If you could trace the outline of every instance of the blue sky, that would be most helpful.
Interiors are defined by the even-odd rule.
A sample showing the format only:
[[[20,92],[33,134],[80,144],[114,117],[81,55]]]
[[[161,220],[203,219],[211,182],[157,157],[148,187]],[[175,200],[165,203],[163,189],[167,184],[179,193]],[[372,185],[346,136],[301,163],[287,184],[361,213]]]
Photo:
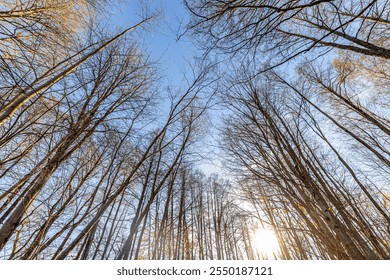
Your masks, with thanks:
[[[173,90],[186,88],[185,75],[190,79],[192,77],[191,66],[194,62],[194,57],[198,54],[196,48],[189,38],[183,36],[177,41],[177,35],[184,31],[185,26],[189,19],[188,12],[185,8],[181,0],[126,0],[119,4],[110,7],[111,16],[109,25],[110,24],[119,29],[134,25],[142,19],[141,12],[142,11],[141,4],[145,5],[150,12],[159,11],[160,15],[149,31],[141,31],[139,39],[143,49],[150,55],[152,61],[156,62],[161,76],[162,76],[160,89],[164,90],[168,86]],[[215,156],[211,159],[200,161],[197,167],[207,174],[214,173],[222,173],[221,161]],[[207,154],[211,151],[216,151],[215,145],[219,141],[214,129],[210,127],[210,133],[200,145],[203,145],[204,149],[203,153]],[[211,117],[217,122],[218,116],[211,112]]]
[[[148,0],[144,1],[134,0],[127,0],[122,3],[110,7],[112,15],[111,17],[112,23],[120,28],[131,26],[138,22],[141,18],[141,2],[153,13],[153,11],[161,11],[160,15],[149,31],[143,32],[140,40],[145,49],[151,56],[152,60],[157,62],[158,67],[164,77],[166,84],[172,86],[180,86],[183,77],[183,73],[189,70],[189,65],[197,51],[193,44],[186,38],[182,38],[178,42],[177,37],[178,32],[182,31],[188,19],[188,13],[180,0],[171,0],[167,1],[161,0]]]

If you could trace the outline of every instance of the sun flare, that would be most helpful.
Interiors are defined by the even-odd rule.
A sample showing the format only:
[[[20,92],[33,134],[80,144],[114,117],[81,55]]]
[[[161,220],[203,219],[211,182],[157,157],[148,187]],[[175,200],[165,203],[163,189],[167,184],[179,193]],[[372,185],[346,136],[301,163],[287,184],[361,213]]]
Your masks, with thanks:
[[[254,231],[253,238],[254,248],[255,253],[259,259],[275,259],[278,254],[279,254],[280,250],[278,240],[274,232],[274,231],[267,229],[263,228],[259,228]]]

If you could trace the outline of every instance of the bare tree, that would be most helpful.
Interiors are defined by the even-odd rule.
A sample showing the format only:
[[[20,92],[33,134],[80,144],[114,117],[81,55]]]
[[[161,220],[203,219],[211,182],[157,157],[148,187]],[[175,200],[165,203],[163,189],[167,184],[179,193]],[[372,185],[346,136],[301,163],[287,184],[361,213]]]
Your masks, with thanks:
[[[282,79],[272,80],[268,77],[262,76],[263,81],[252,80],[244,84],[230,85],[229,90],[229,105],[232,109],[236,119],[231,119],[226,128],[227,150],[232,156],[233,162],[243,167],[240,172],[247,172],[245,176],[256,179],[255,185],[263,182],[273,187],[266,192],[260,192],[260,196],[270,197],[267,201],[285,208],[285,204],[280,205],[277,197],[285,197],[289,204],[294,205],[293,211],[303,219],[316,239],[328,244],[327,251],[337,258],[370,258],[388,258],[388,249],[382,236],[387,230],[382,227],[377,233],[372,232],[367,235],[360,233],[369,218],[374,225],[378,222],[371,213],[365,213],[366,217],[361,216],[361,212],[355,208],[355,202],[351,201],[350,188],[338,178],[333,173],[324,161],[327,155],[320,152],[319,145],[309,138],[311,133],[320,133],[321,138],[337,156],[344,171],[345,176],[350,176],[361,189],[366,198],[383,218],[382,222],[388,223],[388,212],[383,205],[378,204],[378,192],[373,193],[373,189],[369,190],[357,177],[353,169],[328,140],[317,120],[312,114],[310,107],[322,113],[323,111],[311,101],[302,93],[297,97],[293,96],[298,92]],[[345,211],[346,204],[355,209],[354,216]],[[265,208],[265,213],[272,219],[274,214]],[[371,240],[370,246],[366,246],[367,240]],[[341,243],[343,248],[336,246]]]
[[[326,52],[330,48],[346,50],[366,55],[375,56],[388,59],[390,55],[388,45],[381,39],[387,36],[389,22],[388,17],[387,1],[336,1],[321,0],[317,1],[255,1],[251,0],[229,1],[200,1],[186,1],[185,3],[192,15],[192,19],[188,26],[190,32],[200,35],[201,45],[207,48],[219,50],[223,53],[253,52],[265,54],[272,67],[282,64],[301,54],[311,51],[318,54]],[[258,55],[255,59],[259,61]]]

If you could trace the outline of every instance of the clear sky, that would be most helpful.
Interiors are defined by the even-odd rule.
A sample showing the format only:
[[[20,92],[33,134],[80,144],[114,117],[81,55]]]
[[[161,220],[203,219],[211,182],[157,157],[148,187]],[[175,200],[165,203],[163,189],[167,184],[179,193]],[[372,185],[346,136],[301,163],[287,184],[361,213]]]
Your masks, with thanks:
[[[163,90],[168,86],[174,90],[180,88],[185,89],[186,83],[184,79],[184,74],[191,79],[191,66],[194,62],[194,58],[198,53],[196,48],[189,38],[182,36],[178,41],[178,35],[184,31],[185,26],[189,20],[188,13],[181,0],[125,0],[120,4],[111,5],[110,10],[111,14],[110,23],[120,29],[136,24],[142,19],[141,13],[142,9],[140,5],[144,5],[150,12],[159,11],[160,15],[149,31],[142,32],[139,38],[146,52],[150,54],[152,60],[156,62],[161,75],[162,75],[161,86]],[[217,156],[211,155],[212,158],[201,161],[197,167],[207,174],[214,173],[222,173],[221,162]],[[217,134],[213,128],[210,128],[210,134],[204,142],[207,146],[203,145],[204,149],[203,153],[208,154],[212,151],[216,151],[215,145],[219,140],[215,138]],[[219,117],[212,113],[210,116],[215,120]]]
[[[125,0],[120,4],[110,5],[111,19],[113,24],[121,28],[127,27],[136,24],[141,18],[141,5],[144,5],[150,12],[159,11],[160,15],[149,31],[143,32],[140,40],[145,48],[150,54],[153,61],[156,61],[159,68],[166,81],[167,85],[174,86],[180,86],[183,77],[183,73],[189,70],[189,65],[192,61],[193,56],[196,54],[196,48],[188,39],[183,37],[177,41],[177,36],[183,29],[188,20],[188,13],[180,0],[146,0],[141,1],[137,0]]]

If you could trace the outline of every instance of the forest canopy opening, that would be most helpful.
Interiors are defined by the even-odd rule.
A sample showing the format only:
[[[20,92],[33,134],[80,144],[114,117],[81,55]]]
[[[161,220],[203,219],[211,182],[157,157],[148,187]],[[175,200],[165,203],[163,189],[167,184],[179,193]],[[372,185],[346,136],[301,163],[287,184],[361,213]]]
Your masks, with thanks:
[[[309,0],[283,1],[233,0],[227,1],[211,0],[165,1],[161,6],[141,1],[85,1],[7,0],[0,3],[0,259],[153,260],[351,259],[390,259],[390,75],[390,6],[387,0]],[[114,7],[123,7],[122,18],[115,19]],[[183,61],[182,73],[171,67],[178,64]],[[205,163],[221,163],[210,170]]]

